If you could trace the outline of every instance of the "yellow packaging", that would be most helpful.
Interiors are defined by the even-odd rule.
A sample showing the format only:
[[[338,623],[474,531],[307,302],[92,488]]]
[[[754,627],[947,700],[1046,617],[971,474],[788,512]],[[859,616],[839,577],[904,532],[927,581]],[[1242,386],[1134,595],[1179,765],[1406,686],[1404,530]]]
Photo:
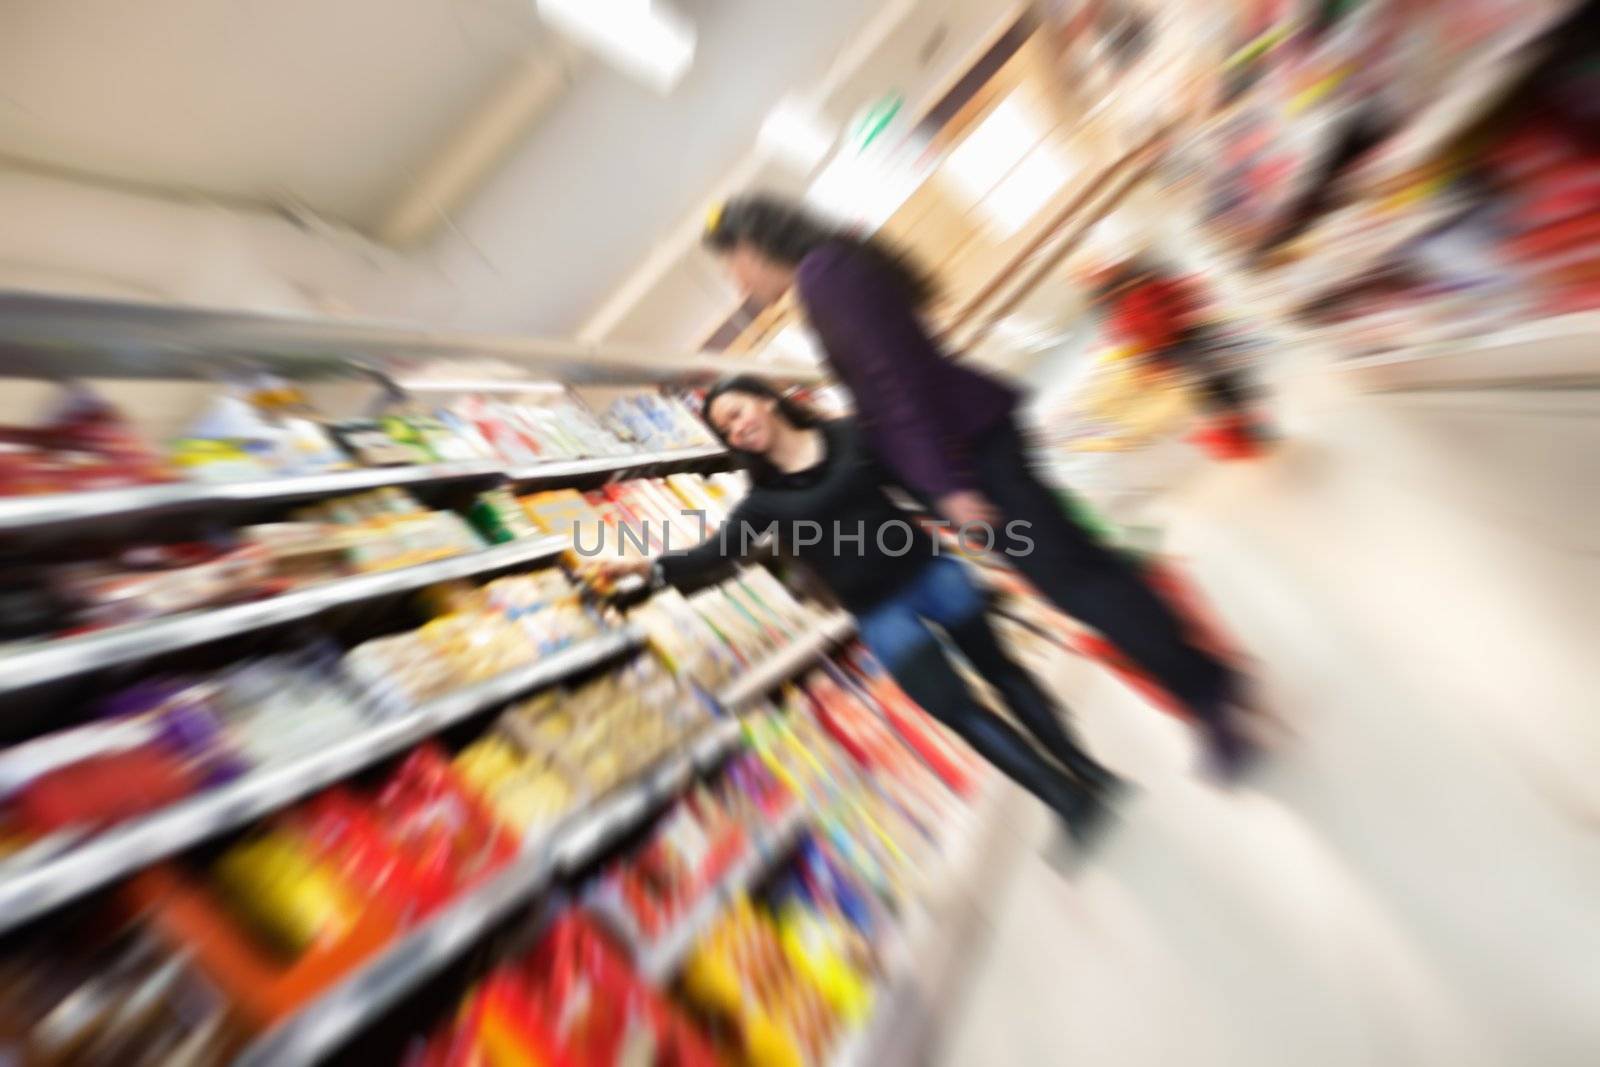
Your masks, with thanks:
[[[281,831],[273,831],[233,846],[218,860],[213,869],[215,880],[236,912],[273,945],[297,957],[322,940],[338,940],[352,927],[361,908],[335,874],[313,858],[294,835]]]

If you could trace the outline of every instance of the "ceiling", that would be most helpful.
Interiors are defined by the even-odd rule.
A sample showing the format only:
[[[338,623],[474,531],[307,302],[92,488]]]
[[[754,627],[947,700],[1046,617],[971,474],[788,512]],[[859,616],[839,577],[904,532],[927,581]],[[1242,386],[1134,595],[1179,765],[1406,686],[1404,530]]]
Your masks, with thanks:
[[[793,86],[816,79],[885,0],[676,0],[675,6],[694,20],[699,37],[693,69],[669,97],[658,96],[597,63],[583,75],[463,211],[455,214],[434,251],[436,265],[459,287],[461,321],[478,327],[545,334],[570,335],[685,213],[703,204],[714,184],[748,151],[767,112]]]
[[[509,72],[555,42],[536,19],[529,0],[12,0],[0,6],[0,156],[57,170],[235,201],[298,203],[324,217],[372,228],[429,159]]]
[[[663,97],[576,51],[540,23],[532,0],[11,0],[0,4],[0,168],[17,164],[89,182],[199,198],[237,207],[270,206],[348,226],[390,244],[433,283],[426,313],[460,327],[558,336],[572,334],[750,153],[762,120],[780,97],[828,76],[835,121],[844,121],[857,102],[896,88],[909,92],[970,43],[972,30],[1009,5],[977,0],[671,0],[698,30],[695,65],[672,93]],[[696,333],[727,293],[701,274],[656,294],[651,337],[668,318],[675,341]],[[870,55],[858,55],[865,30],[886,20],[904,30]],[[365,310],[404,316],[421,308],[383,306]]]

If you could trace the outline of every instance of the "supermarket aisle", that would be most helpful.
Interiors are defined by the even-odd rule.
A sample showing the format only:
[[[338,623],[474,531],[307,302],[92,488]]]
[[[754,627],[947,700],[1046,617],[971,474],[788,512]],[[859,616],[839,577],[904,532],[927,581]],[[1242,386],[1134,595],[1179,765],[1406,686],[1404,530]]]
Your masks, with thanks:
[[[1295,446],[1267,467],[1215,469],[1168,503],[1172,541],[1258,660],[1268,694],[1300,735],[1247,790],[1225,796],[1190,779],[1188,737],[1102,673],[1076,662],[1055,671],[1097,748],[1144,787],[1093,866],[1069,881],[1047,864],[1053,831],[1030,805],[1032,847],[988,910],[990,941],[942,1045],[941,1064],[1035,1065],[1443,1065],[1473,1067],[1588,1065],[1600,1049],[1600,923],[1600,840],[1592,769],[1599,749],[1582,698],[1595,558],[1544,537],[1527,500],[1522,524],[1474,509],[1469,487],[1504,502],[1527,487],[1485,484],[1494,475],[1470,442],[1407,401],[1364,398],[1327,407],[1303,423]],[[1600,422],[1556,425],[1540,413],[1559,455]],[[1487,453],[1493,414],[1475,428]]]

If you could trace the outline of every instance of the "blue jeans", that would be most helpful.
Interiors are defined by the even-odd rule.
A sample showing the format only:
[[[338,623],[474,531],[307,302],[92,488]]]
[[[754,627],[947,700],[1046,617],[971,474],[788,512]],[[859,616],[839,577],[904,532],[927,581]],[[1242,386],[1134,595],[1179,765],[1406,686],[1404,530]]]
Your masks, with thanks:
[[[984,594],[971,577],[965,566],[953,557],[941,556],[932,560],[916,579],[893,596],[858,618],[858,630],[864,642],[880,662],[892,672],[918,650],[938,640],[929,623],[950,631],[985,615],[987,606]]]
[[[1060,710],[1024,667],[1012,660],[989,625],[985,597],[963,564],[950,557],[939,557],[893,597],[857,618],[862,640],[903,690],[929,714],[949,727],[992,764],[1071,821],[1083,810],[1087,791],[1114,778],[1078,746],[1061,720]],[[970,691],[933,628],[937,624],[953,646],[1001,696],[1016,719],[1045,751],[1041,753],[1003,718],[992,713]]]

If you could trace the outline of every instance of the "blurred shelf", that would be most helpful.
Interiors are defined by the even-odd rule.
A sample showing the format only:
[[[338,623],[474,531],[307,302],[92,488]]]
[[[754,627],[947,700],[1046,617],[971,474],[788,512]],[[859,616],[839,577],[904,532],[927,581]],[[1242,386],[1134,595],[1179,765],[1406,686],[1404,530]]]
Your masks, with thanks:
[[[1474,56],[1468,57],[1448,79],[1442,91],[1401,130],[1375,151],[1369,161],[1357,164],[1349,176],[1352,185],[1367,187],[1379,185],[1422,166],[1493,109],[1541,56],[1531,45],[1578,5],[1568,0],[1547,0],[1535,16],[1524,20]]]
[[[620,473],[671,464],[695,462],[729,455],[726,449],[715,446],[698,446],[689,448],[641,453],[624,456],[555,461],[509,468],[506,473],[509,479],[515,482],[573,477],[597,473],[614,472]]]
[[[379,487],[415,485],[504,476],[501,463],[483,462],[366,469],[228,483],[184,482],[0,499],[0,531],[8,532],[87,523],[110,517],[203,508],[217,504],[305,498],[358,492]]]
[[[927,879],[932,898],[919,901],[901,921],[896,945],[888,960],[868,1018],[827,1057],[828,1067],[909,1067],[926,1062],[929,1038],[936,1038],[941,1014],[951,1009],[950,996],[963,988],[957,980],[966,967],[967,942],[975,925],[983,921],[974,901],[991,898],[994,888],[983,883],[995,870],[992,852],[996,828],[1006,822],[1013,793],[995,777],[990,779],[964,818],[951,828],[951,848],[937,877]]]
[[[574,460],[560,460],[508,468],[496,461],[377,468],[227,483],[175,483],[23,497],[0,498],[0,533],[14,533],[93,523],[107,518],[203,509],[220,505],[329,496],[389,486],[413,486],[471,479],[524,481],[551,480],[601,473],[621,475],[668,465],[699,462],[729,455],[721,447],[696,447]]]
[[[643,635],[630,627],[555,652],[538,663],[435,700],[299,758],[255,770],[230,783],[99,834],[53,858],[0,879],[0,932],[13,928],[53,908],[194,845],[240,827],[409,748],[449,726],[536,689],[577,674],[640,646]]]
[[[631,946],[636,969],[649,982],[663,988],[680,972],[690,953],[708,934],[734,898],[747,892],[761,880],[779,858],[788,853],[808,824],[806,810],[797,800],[777,821],[775,825],[751,841],[748,849],[717,883],[674,927],[652,944]]]
[[[1339,215],[1330,216],[1328,221],[1312,229],[1304,240],[1315,240],[1318,246],[1302,257],[1282,267],[1262,272],[1262,281],[1287,304],[1300,308],[1357,281],[1409,243],[1446,224],[1470,208],[1464,202],[1443,202],[1436,197],[1424,206],[1368,224],[1359,242],[1352,244],[1348,236],[1338,233],[1347,226]]]
[[[1371,392],[1454,387],[1475,388],[1506,386],[1557,386],[1600,385],[1600,310],[1531,321],[1474,338],[1438,342],[1392,352],[1343,360],[1334,366],[1334,373]]]
[[[747,671],[718,694],[718,703],[729,712],[743,711],[748,705],[759,700],[827,653],[831,647],[855,633],[854,618],[841,610],[829,616],[820,623],[817,629],[788,645],[767,661]]]
[[[253,1041],[235,1061],[236,1067],[307,1067],[332,1054],[373,1020],[469,949],[484,933],[522,907],[564,871],[579,866],[635,830],[681,790],[694,770],[691,762],[680,753],[663,757],[645,774],[563,821],[550,835],[528,841],[520,853],[503,870],[436,913],[299,1011]]]
[[[677,751],[661,758],[644,774],[567,819],[552,834],[529,843],[507,868],[448,906],[298,1012],[258,1037],[235,1062],[236,1067],[309,1067],[335,1052],[378,1016],[462,954],[487,931],[514,912],[559,875],[582,867],[639,827],[682,789],[698,769],[706,769],[738,745],[741,732],[737,719],[715,720]],[[808,655],[781,654],[758,672],[769,688],[807,666],[833,642],[854,629],[849,616],[839,612],[821,629],[835,636],[824,640],[819,632]]]
[[[398,569],[332,580],[267,599],[212,609],[195,611],[93,633],[38,642],[0,654],[0,693],[13,691],[309,617],[339,606],[417,589],[437,583],[552,558],[570,546],[566,538],[549,536],[497,546],[459,556]]]
[[[572,341],[557,341],[434,330],[415,323],[283,313],[274,314],[12,291],[0,294],[0,376],[215,380],[222,375],[268,370],[298,379],[380,374],[394,378],[407,376],[429,362],[459,358],[498,359],[541,378],[576,384],[660,383],[741,373],[798,381],[820,380],[818,367],[787,361],[741,359],[699,352],[673,353]]]

